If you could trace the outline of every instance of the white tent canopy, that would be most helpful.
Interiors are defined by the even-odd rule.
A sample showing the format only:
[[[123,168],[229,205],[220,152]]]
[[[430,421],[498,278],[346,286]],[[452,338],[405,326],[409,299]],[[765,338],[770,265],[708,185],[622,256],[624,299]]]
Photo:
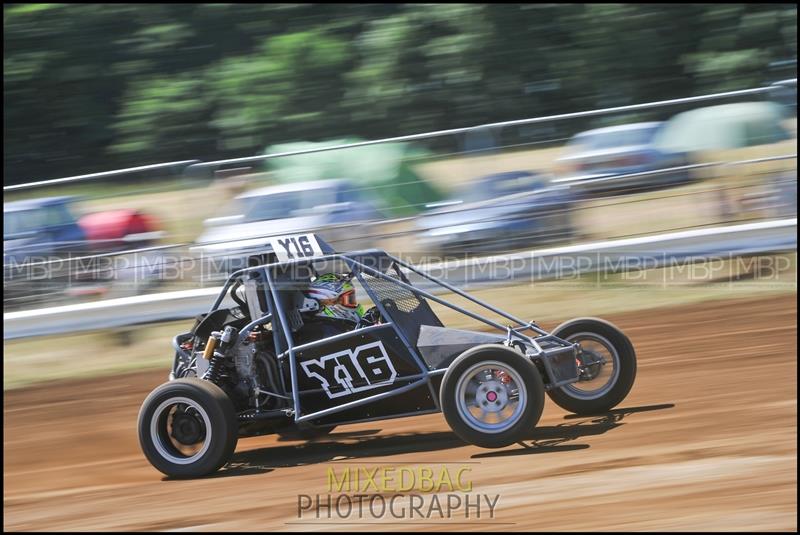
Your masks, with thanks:
[[[745,102],[705,107],[681,113],[671,118],[665,125],[655,141],[660,148],[673,151],[724,150],[773,143],[789,139],[789,135],[781,125],[783,118],[782,109],[779,105],[769,102]]]

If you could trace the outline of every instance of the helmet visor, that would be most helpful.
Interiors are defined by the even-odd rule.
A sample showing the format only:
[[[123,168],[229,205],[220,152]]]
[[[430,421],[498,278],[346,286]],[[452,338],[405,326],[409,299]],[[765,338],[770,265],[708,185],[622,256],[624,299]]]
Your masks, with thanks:
[[[355,308],[358,306],[356,300],[355,289],[346,292],[340,295],[336,303],[349,308]]]

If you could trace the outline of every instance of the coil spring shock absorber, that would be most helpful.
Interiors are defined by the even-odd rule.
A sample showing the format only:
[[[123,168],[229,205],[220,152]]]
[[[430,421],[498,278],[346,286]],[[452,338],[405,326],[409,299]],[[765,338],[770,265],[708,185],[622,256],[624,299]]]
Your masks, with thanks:
[[[209,362],[209,366],[207,370],[203,376],[203,379],[214,383],[215,384],[219,385],[221,377],[222,357],[219,353],[215,353],[211,358]]]
[[[229,326],[221,333],[217,331],[211,333],[204,352],[204,358],[209,361],[209,366],[202,378],[220,386],[224,356],[225,352],[230,348],[231,342],[235,339],[238,332],[235,328]]]

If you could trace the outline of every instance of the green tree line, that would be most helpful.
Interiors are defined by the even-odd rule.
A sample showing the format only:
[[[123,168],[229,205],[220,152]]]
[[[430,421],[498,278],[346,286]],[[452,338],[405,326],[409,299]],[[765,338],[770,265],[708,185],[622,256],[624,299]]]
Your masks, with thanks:
[[[769,4],[730,5],[718,4],[667,5],[565,4],[412,4],[264,4],[5,4],[4,9],[4,168],[6,184],[180,159],[213,159],[252,155],[275,143],[354,136],[370,139],[505,120],[756,86],[770,79],[770,63],[796,57],[797,5]]]

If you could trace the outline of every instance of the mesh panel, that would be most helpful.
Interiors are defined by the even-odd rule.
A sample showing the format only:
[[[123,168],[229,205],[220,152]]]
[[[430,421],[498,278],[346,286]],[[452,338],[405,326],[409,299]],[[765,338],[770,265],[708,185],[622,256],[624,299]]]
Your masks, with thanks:
[[[362,273],[364,281],[387,311],[391,318],[407,338],[410,343],[416,346],[421,325],[443,326],[430,307],[426,300],[413,292],[390,281],[366,273]],[[393,269],[389,269],[386,274],[395,280],[401,280]]]

